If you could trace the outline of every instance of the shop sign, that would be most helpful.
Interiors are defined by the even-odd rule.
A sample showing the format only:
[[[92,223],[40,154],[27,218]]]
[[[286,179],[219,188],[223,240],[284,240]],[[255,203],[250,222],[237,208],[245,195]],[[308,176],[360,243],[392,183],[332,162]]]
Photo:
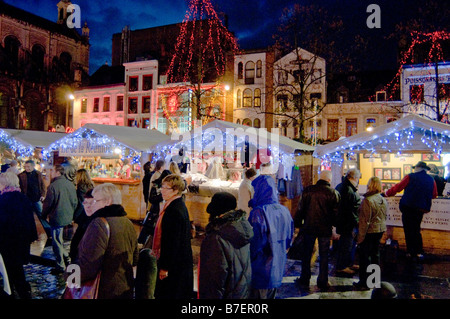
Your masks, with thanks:
[[[82,140],[82,141],[73,145],[60,145],[59,150],[59,156],[110,156],[114,154],[114,150],[113,145],[109,144],[101,144],[97,143],[93,140]]]
[[[446,231],[450,231],[450,199],[434,199],[432,202],[431,212],[425,214],[422,221],[421,228],[426,229],[442,230]],[[388,207],[386,223],[389,226],[396,226],[403,227],[402,222],[402,215],[399,209],[400,196],[386,198],[388,203]]]

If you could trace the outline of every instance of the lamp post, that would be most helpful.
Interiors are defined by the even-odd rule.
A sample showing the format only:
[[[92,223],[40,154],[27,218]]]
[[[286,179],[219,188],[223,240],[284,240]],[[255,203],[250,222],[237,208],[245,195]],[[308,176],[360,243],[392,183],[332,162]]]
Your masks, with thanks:
[[[68,97],[67,103],[66,110],[65,127],[66,130],[69,125],[69,110],[71,101],[75,100],[74,99],[74,95],[72,94],[68,94],[67,99]]]

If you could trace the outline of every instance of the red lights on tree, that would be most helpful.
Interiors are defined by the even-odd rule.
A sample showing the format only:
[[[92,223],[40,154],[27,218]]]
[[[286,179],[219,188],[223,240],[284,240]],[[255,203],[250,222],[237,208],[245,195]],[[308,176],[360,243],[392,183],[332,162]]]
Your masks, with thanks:
[[[228,53],[234,54],[238,52],[238,46],[235,38],[222,23],[210,0],[190,0],[189,7],[182,24],[175,49],[167,74],[168,83],[182,83],[186,86],[186,90],[192,90],[191,115],[194,122],[200,119],[204,116],[202,108],[202,99],[205,92],[204,83],[216,82],[224,75],[227,58]]]

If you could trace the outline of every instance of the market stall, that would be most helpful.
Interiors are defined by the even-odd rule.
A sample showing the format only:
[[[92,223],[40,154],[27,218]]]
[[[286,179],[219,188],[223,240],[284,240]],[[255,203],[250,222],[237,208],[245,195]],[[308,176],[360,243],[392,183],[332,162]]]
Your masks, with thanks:
[[[435,165],[442,176],[446,176],[450,173],[448,167],[450,160],[450,125],[431,120],[415,115],[408,115],[396,121],[375,128],[369,132],[365,132],[341,139],[335,142],[317,147],[313,155],[321,159],[323,168],[330,168],[333,173],[333,187],[338,184],[346,170],[353,167],[358,168],[362,174],[359,191],[362,195],[365,191],[368,179],[373,176],[377,176],[382,180],[383,188],[387,189],[397,183],[406,175],[412,172],[412,167],[419,161],[424,161],[429,165]],[[450,247],[450,194],[445,193],[440,197],[434,200],[431,212],[425,215],[422,223],[424,242],[424,249],[436,253],[449,253]],[[387,220],[388,230],[385,236],[398,240],[401,246],[405,245],[398,202],[402,193],[395,197],[387,198],[389,205]]]
[[[260,173],[272,175],[278,182],[281,203],[287,206],[293,215],[297,207],[299,196],[304,186],[311,184],[314,165],[312,155],[314,147],[294,141],[286,137],[260,129],[218,120],[215,120],[203,126],[178,136],[173,135],[171,140],[156,145],[155,150],[159,158],[164,158],[167,164],[171,161],[177,162],[184,170],[182,175],[188,182],[188,193],[186,197],[186,203],[194,224],[198,227],[203,228],[207,225],[209,217],[206,213],[206,207],[215,193],[222,191],[230,192],[237,198],[245,167],[255,167]]]
[[[42,160],[42,150],[52,143],[66,135],[66,133],[59,133],[38,131],[24,130],[10,129],[2,128],[0,131],[0,142],[1,148],[0,155],[2,164],[7,163],[14,159],[19,163],[17,167],[19,171],[23,171],[23,166],[26,160],[33,159],[36,163],[36,169],[43,171],[45,168],[41,162]]]
[[[130,127],[93,124],[87,124],[82,127],[47,146],[43,151],[43,156],[51,166],[68,158],[80,168],[84,168],[88,170],[95,184],[106,183],[113,183],[121,190],[123,205],[130,219],[141,220],[145,217],[146,211],[141,181],[143,176],[142,167],[144,163],[148,161],[154,145],[169,140],[168,136],[156,130],[152,130]]]

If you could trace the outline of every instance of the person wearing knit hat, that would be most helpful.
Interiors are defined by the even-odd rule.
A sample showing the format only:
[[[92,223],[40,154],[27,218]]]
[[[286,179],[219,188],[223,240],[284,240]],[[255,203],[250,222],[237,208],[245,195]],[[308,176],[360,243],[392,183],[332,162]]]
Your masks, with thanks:
[[[207,213],[210,214],[210,221],[226,212],[231,210],[236,209],[237,204],[237,200],[232,194],[225,192],[219,192],[214,194],[211,200],[206,209]]]
[[[247,221],[245,210],[236,210],[237,203],[236,198],[232,194],[225,192],[220,192],[213,195],[211,202],[207,207],[207,211],[210,215],[210,221],[206,228],[206,235],[201,245],[198,275],[199,280],[198,289],[198,299],[246,299],[250,297],[252,277],[250,253],[250,241],[254,235],[251,224]]]

